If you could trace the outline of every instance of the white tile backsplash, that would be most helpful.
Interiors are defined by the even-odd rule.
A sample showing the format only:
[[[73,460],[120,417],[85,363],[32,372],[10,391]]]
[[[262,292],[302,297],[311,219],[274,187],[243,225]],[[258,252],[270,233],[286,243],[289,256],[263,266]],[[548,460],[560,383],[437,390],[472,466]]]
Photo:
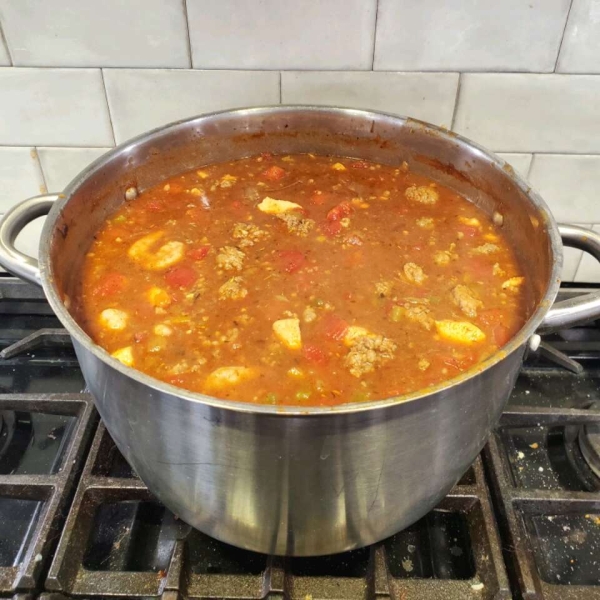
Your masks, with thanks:
[[[258,2],[241,2],[237,0],[187,0],[189,28],[194,68],[206,69],[370,69],[372,65],[376,0],[262,0]]]
[[[34,148],[26,147],[0,147],[0,214],[6,212],[11,206],[30,197],[44,193],[43,180],[36,153]]]
[[[1,25],[1,20],[0,22],[0,66],[7,66],[11,65],[11,61],[3,36]]]
[[[599,110],[600,88],[600,76],[571,75],[481,74],[463,74],[454,128],[458,132],[496,151],[513,152],[531,152],[594,153],[600,152],[600,115]]]
[[[600,219],[600,156],[550,155],[541,154],[534,156],[529,176],[530,183],[541,195],[548,204],[557,220],[561,222],[594,223]]]
[[[279,100],[279,72],[238,71],[148,70],[108,70],[104,72],[107,92],[115,135],[118,143],[148,130],[173,121],[211,111],[263,104],[277,104]]]
[[[12,53],[13,64],[17,66],[35,66],[78,67],[99,66],[122,67],[190,67],[184,4],[181,0],[105,0],[62,0],[58,3],[35,0],[0,0],[0,13],[6,38]]]
[[[600,73],[600,0],[573,0],[557,65],[557,71],[575,73]]]
[[[111,148],[71,148],[41,147],[37,149],[47,188],[51,192],[58,192],[63,190],[66,186],[75,176],[92,162]]]
[[[513,71],[552,72],[554,67],[571,0],[468,0],[448,2],[437,0],[379,0],[374,69],[393,70]]]
[[[600,283],[600,262],[593,257],[589,253],[584,253],[579,266],[575,279],[575,281],[585,283]],[[593,230],[600,233],[600,224],[593,225]]]
[[[100,69],[58,69],[12,68],[0,68],[0,145],[64,145],[103,146],[112,145],[113,139]]]
[[[458,74],[448,73],[341,72],[319,71],[282,72],[282,103],[325,104],[379,110],[408,116],[450,127],[458,82]]]
[[[510,164],[523,178],[527,179],[532,159],[533,154],[521,153],[498,153],[498,155]]]

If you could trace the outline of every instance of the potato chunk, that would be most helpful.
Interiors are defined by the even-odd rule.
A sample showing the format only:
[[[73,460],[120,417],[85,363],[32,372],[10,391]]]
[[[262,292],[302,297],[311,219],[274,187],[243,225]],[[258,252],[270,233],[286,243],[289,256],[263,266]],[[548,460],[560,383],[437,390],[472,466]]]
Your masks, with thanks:
[[[100,315],[100,322],[104,328],[119,331],[125,329],[126,325],[127,325],[128,315],[125,311],[118,309],[110,308],[102,311]]]
[[[275,336],[289,349],[294,350],[298,350],[302,347],[302,343],[300,327],[300,323],[298,318],[288,318],[275,321],[272,326]]]
[[[470,344],[483,341],[486,337],[483,331],[473,324],[466,321],[440,320],[435,322],[437,331],[441,337],[451,342],[465,344]]]
[[[133,351],[131,345],[114,351],[111,355],[122,363],[127,366],[133,366],[134,362]]]
[[[205,386],[210,389],[218,390],[235,385],[241,382],[252,378],[256,376],[255,370],[247,367],[239,366],[228,366],[218,368],[211,372],[205,381]]]
[[[296,203],[288,201],[274,199],[267,196],[258,204],[258,209],[267,214],[278,215],[297,210],[302,209],[302,206]]]
[[[163,308],[171,304],[171,298],[167,291],[163,289],[156,286],[149,289],[147,295],[150,302],[154,307],[159,307]]]
[[[513,292],[517,292],[520,286],[524,283],[525,279],[524,277],[512,277],[502,283],[502,289],[508,291]]]

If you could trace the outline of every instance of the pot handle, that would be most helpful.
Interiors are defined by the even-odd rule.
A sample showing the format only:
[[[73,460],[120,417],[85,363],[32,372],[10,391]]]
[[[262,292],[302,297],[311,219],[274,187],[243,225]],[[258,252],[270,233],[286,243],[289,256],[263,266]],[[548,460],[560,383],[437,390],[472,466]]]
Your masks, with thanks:
[[[37,259],[26,255],[16,249],[14,243],[18,235],[27,224],[38,217],[48,214],[53,204],[58,198],[60,194],[47,194],[30,198],[12,207],[3,217],[0,221],[0,265],[8,271],[25,280],[41,286],[41,281],[39,267]]]
[[[548,312],[537,331],[539,333],[547,333],[559,329],[573,326],[600,317],[600,290],[599,292],[586,294],[578,297],[557,302]],[[580,249],[590,254],[600,261],[600,234],[592,230],[573,225],[566,225],[560,224],[559,229],[564,245]]]

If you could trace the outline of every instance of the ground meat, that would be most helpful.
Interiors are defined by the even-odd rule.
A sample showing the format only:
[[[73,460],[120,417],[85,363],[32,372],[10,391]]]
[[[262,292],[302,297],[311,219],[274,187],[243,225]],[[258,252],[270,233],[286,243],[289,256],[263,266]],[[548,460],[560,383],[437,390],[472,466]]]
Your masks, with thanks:
[[[243,287],[243,279],[238,276],[231,278],[218,289],[219,299],[240,299],[246,297],[248,293],[247,289]]]
[[[434,225],[434,219],[429,217],[422,217],[418,219],[417,218],[416,222],[418,226],[424,229],[432,229]]]
[[[483,303],[479,300],[467,286],[458,284],[452,291],[452,298],[454,302],[461,310],[465,314],[470,317],[477,317],[477,309],[482,307]]]
[[[245,256],[244,252],[243,252],[237,248],[230,246],[226,246],[219,249],[219,252],[216,257],[217,266],[221,269],[228,271],[236,270],[240,271],[242,268]]]
[[[349,351],[345,358],[345,365],[353,376],[360,377],[367,373],[373,372],[375,368],[389,360],[393,359],[397,346],[393,341],[380,335],[368,335],[358,338]]]
[[[269,233],[252,224],[236,223],[232,231],[232,237],[239,242],[237,242],[240,248],[249,247],[267,238]]]
[[[427,277],[422,268],[414,263],[410,262],[405,264],[403,268],[404,274],[409,281],[413,283],[420,284],[424,282]]]
[[[495,263],[493,266],[492,273],[495,276],[502,276],[506,275],[506,272],[501,267],[499,263]]]
[[[449,250],[436,252],[433,257],[435,263],[440,266],[445,266],[449,264],[451,260],[455,260],[458,258],[457,254],[453,252],[453,251],[456,246],[453,242],[450,246]]]
[[[406,317],[410,320],[418,323],[429,331],[432,328],[434,321],[430,314],[430,310],[422,304],[416,304],[406,303],[404,306]]]
[[[309,323],[310,323],[316,320],[317,316],[317,315],[316,311],[310,306],[308,306],[304,309],[303,314],[303,318],[304,322]]]
[[[388,297],[392,294],[393,288],[393,282],[389,281],[381,281],[375,283],[375,289],[376,293],[380,298],[384,298]]]
[[[300,215],[292,213],[283,213],[276,216],[283,221],[286,225],[288,232],[302,237],[306,237],[315,224],[315,221],[311,219],[301,217]]]
[[[491,243],[486,243],[482,245],[475,248],[471,250],[471,254],[475,254],[486,255],[499,251],[500,248],[496,245]]]
[[[405,190],[405,197],[409,200],[430,205],[434,204],[438,201],[439,197],[437,190],[432,187],[426,186],[419,186],[413,185]]]
[[[424,371],[428,369],[431,363],[427,359],[423,358],[421,358],[418,363],[418,368],[422,371]]]

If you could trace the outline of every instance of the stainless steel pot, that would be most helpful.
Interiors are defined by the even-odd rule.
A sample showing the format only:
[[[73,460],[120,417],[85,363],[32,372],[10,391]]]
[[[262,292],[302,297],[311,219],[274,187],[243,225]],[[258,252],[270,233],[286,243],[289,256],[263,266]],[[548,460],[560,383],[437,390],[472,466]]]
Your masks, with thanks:
[[[600,260],[600,235],[574,226],[558,227],[544,202],[504,161],[456,134],[407,118],[350,109],[306,107],[270,107],[215,113],[169,125],[134,139],[107,153],[74,179],[63,193],[29,199],[13,208],[0,223],[0,264],[16,275],[43,286],[48,301],[72,337],[80,364],[101,416],[122,453],[157,497],[181,518],[213,537],[249,549],[273,554],[318,555],[339,552],[373,543],[413,523],[437,504],[472,463],[499,418],[518,373],[526,347],[540,342],[536,332],[587,320],[600,314],[600,295],[591,295],[550,307],[557,293],[562,262],[561,233],[566,243],[588,251]],[[353,156],[396,165],[406,160],[414,171],[424,173],[465,195],[496,218],[517,250],[524,270],[536,293],[531,318],[512,341],[483,364],[454,379],[415,394],[373,402],[324,408],[262,406],[225,401],[173,387],[123,365],[89,339],[69,310],[78,294],[80,264],[97,228],[124,200],[125,190],[134,187],[141,190],[175,174],[211,162],[228,160],[267,151],[277,153],[311,152]],[[40,242],[39,263],[14,249],[15,236],[28,221],[49,212]]]

